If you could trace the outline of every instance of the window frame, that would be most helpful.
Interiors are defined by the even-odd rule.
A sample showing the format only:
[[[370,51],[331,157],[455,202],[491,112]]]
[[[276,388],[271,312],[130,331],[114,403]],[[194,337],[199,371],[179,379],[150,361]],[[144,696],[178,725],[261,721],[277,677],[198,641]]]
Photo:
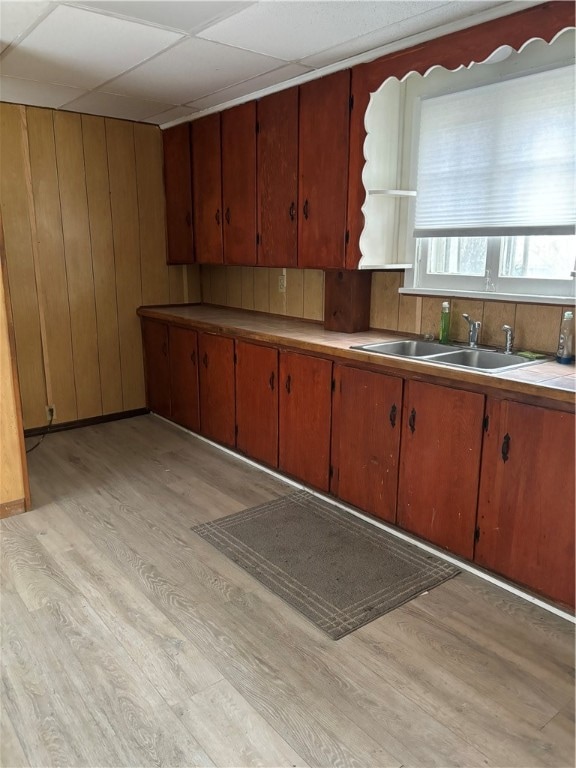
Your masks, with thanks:
[[[574,302],[576,262],[570,278],[559,280],[543,278],[511,277],[501,277],[499,273],[501,253],[500,237],[488,237],[488,243],[485,274],[481,276],[475,275],[441,274],[427,273],[427,249],[424,243],[432,238],[414,238],[415,198],[407,200],[408,207],[404,239],[407,261],[411,261],[413,268],[406,271],[402,293],[441,295],[448,293],[455,295],[471,295],[498,300],[518,300],[531,302],[561,303]],[[555,62],[542,63],[527,61],[525,67],[517,68],[510,74],[502,74],[498,65],[494,65],[493,75],[482,80],[486,84],[504,79],[513,79],[539,71],[559,68],[568,64],[574,65],[574,57],[569,62],[560,52]],[[416,96],[412,105],[412,136],[404,139],[410,142],[409,159],[409,188],[416,189],[420,121],[420,106],[423,96]],[[425,95],[429,98],[466,89],[451,86],[449,84]],[[521,56],[524,51],[512,55]]]

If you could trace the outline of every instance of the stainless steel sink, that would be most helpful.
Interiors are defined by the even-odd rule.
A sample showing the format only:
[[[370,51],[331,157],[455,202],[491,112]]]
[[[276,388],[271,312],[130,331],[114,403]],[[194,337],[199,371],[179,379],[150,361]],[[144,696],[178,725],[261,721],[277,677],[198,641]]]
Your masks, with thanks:
[[[494,371],[527,365],[533,362],[519,355],[510,354],[506,356],[504,353],[490,350],[476,349],[459,349],[432,356],[430,358],[430,362],[443,363],[453,366],[472,368],[478,370],[487,370]]]
[[[396,356],[406,358],[415,358],[425,361],[458,368],[466,368],[481,371],[495,373],[513,368],[531,365],[542,361],[528,360],[522,356],[513,354],[507,355],[502,352],[484,349],[462,347],[451,344],[441,344],[436,342],[414,339],[409,339],[354,346],[350,348],[377,354]]]
[[[432,355],[447,351],[448,345],[422,340],[399,340],[397,341],[385,342],[373,344],[354,346],[350,348],[380,354],[396,355],[406,357],[423,357]]]

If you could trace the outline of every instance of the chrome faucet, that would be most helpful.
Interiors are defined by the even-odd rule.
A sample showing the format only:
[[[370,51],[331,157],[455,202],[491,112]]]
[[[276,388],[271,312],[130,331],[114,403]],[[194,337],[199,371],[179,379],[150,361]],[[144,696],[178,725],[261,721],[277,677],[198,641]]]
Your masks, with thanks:
[[[481,326],[481,321],[473,321],[468,314],[463,314],[462,317],[468,322],[469,328],[469,346],[473,348],[477,347],[478,341],[478,336]]]
[[[509,325],[502,325],[502,331],[504,331],[506,335],[506,340],[504,353],[508,355],[512,354],[512,350],[514,342],[514,335],[513,328]]]

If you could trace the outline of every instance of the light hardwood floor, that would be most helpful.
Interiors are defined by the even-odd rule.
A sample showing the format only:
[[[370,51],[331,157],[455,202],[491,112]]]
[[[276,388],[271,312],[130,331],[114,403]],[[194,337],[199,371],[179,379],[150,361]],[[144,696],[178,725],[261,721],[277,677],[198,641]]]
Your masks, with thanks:
[[[2,521],[2,617],[1,766],[327,766],[369,768],[379,766],[574,766],[574,636],[571,624],[465,573],[335,643],[192,532],[191,526],[291,492],[290,486],[149,415],[119,422],[50,435],[29,458],[34,511]]]

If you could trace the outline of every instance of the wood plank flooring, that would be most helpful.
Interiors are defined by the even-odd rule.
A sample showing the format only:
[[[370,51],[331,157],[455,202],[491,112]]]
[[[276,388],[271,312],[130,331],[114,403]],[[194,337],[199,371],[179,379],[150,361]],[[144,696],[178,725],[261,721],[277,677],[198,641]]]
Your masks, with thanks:
[[[2,546],[1,573],[2,665],[0,766],[327,766],[366,768],[424,766],[574,766],[574,626],[470,574],[463,574],[335,643],[192,532],[191,526],[290,493],[291,487],[150,415],[47,436],[41,447],[29,456],[34,511],[1,521]]]

